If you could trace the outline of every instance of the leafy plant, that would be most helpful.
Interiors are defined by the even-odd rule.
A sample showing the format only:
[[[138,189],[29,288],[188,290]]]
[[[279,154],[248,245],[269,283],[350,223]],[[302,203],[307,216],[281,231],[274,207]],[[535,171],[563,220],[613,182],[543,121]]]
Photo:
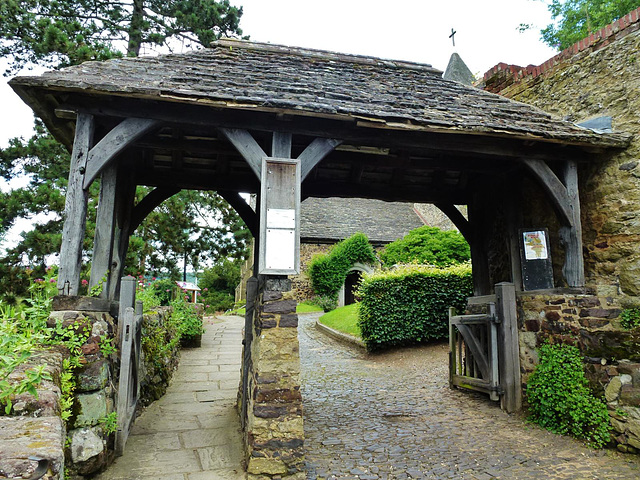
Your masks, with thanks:
[[[112,412],[105,416],[99,419],[98,422],[103,428],[105,433],[109,434],[116,433],[118,424],[117,423],[118,418],[117,417],[117,412]]]
[[[100,350],[103,356],[108,357],[116,353],[117,349],[116,344],[115,346],[114,338],[102,337],[100,340]]]
[[[359,306],[359,326],[367,349],[372,351],[444,338],[448,336],[448,307],[454,307],[460,311],[466,307],[466,298],[472,295],[472,285],[471,268],[467,263],[444,268],[440,268],[412,265],[407,265],[391,271],[379,271],[364,276],[357,294],[361,299]]]
[[[416,263],[441,267],[464,262],[470,260],[470,247],[462,235],[456,231],[443,231],[435,227],[423,226],[409,232],[406,236],[387,245],[380,253],[380,257],[384,265],[389,267],[398,264]]]
[[[108,274],[108,270],[104,275],[99,281],[98,283],[89,289],[88,296],[93,297],[98,297],[101,295],[103,288],[104,284],[107,280]]]
[[[195,305],[186,301],[183,297],[178,296],[178,298],[171,303],[172,311],[172,320],[178,326],[178,330],[182,338],[189,337],[195,337],[202,334],[204,332],[202,316],[197,313]]]
[[[556,345],[546,344],[541,346],[539,351],[540,361],[535,370],[529,378],[526,389],[527,398],[529,403],[529,418],[534,422],[555,433],[572,436],[585,440],[593,447],[601,448],[610,441],[609,417],[605,403],[594,396],[588,388],[588,382],[584,373],[581,354],[577,347],[566,345]]]
[[[314,305],[320,308],[325,312],[329,312],[337,308],[338,303],[337,294],[333,295],[325,295],[315,296],[308,300],[307,303]]]
[[[357,262],[373,264],[377,261],[374,250],[363,233],[358,233],[334,245],[327,254],[315,256],[309,264],[308,272],[314,291],[318,296],[335,297],[344,283],[350,268]]]
[[[640,326],[640,308],[629,308],[621,310],[623,311],[620,314],[620,321],[622,326],[627,329],[633,329]]]

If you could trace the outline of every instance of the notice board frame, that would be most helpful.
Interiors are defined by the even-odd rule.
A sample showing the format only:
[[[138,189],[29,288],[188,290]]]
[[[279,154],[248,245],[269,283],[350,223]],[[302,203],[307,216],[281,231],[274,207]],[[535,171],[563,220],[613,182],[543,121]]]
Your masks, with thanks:
[[[301,192],[301,165],[299,159],[292,159],[268,157],[263,157],[261,175],[259,254],[259,275],[294,275],[300,273],[300,214]]]

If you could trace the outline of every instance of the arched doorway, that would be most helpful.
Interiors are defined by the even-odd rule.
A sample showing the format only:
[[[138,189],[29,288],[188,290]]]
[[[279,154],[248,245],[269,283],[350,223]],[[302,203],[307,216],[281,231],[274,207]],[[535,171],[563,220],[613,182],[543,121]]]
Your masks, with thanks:
[[[346,277],[345,282],[340,290],[338,297],[338,305],[341,306],[349,305],[355,303],[355,296],[353,292],[358,286],[363,274],[365,273],[369,274],[373,272],[373,268],[369,265],[359,263],[355,263],[348,272]]]

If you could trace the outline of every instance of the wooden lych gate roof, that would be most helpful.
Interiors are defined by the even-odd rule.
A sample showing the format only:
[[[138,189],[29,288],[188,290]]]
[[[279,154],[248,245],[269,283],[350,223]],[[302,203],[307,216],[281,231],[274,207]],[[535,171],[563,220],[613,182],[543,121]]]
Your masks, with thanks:
[[[259,179],[218,127],[249,130],[265,153],[271,151],[271,131],[284,131],[293,134],[292,158],[296,158],[316,137],[337,139],[341,144],[324,158],[303,181],[303,197],[360,197],[404,201],[466,203],[477,172],[505,171],[519,159],[561,160],[565,158],[584,158],[607,147],[625,147],[628,138],[617,134],[599,134],[555,118],[535,108],[478,89],[442,79],[440,71],[423,64],[233,40],[220,40],[210,49],[181,54],[91,62],[34,77],[17,77],[9,83],[46,123],[54,135],[69,146],[73,140],[75,115],[79,112],[95,115],[97,139],[126,117],[151,118],[162,122],[128,149],[126,159],[135,174],[136,183],[153,186],[258,192]]]

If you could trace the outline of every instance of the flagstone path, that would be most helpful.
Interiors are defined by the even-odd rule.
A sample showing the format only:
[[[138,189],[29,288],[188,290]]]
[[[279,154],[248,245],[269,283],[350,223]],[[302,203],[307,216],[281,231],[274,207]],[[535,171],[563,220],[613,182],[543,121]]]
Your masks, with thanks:
[[[180,364],[165,395],[148,407],[136,421],[126,445],[125,453],[96,480],[237,480],[245,478],[242,466],[242,451],[239,420],[235,406],[240,376],[243,317],[208,317],[205,325],[206,331],[202,339],[202,348],[182,349]]]

